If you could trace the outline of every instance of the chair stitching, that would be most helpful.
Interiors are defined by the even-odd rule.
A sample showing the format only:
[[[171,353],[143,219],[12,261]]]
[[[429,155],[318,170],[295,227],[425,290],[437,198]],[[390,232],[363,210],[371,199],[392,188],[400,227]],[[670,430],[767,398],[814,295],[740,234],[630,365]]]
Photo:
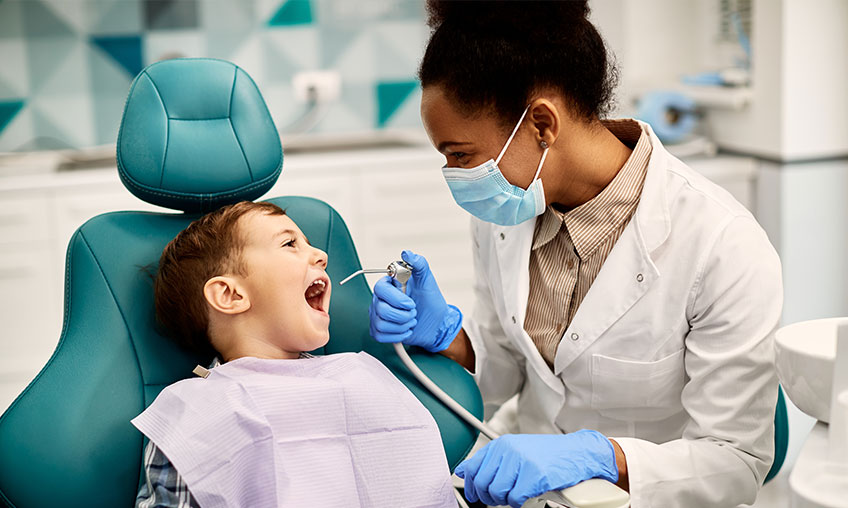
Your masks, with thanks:
[[[127,109],[130,99],[133,95],[135,87],[137,86],[141,75],[146,75],[146,67],[132,82],[130,91],[125,100],[124,107],[121,118],[121,122],[119,129],[116,146],[116,160],[119,171],[120,172],[123,165],[122,159],[121,144],[124,122],[126,117]]]
[[[176,121],[184,121],[188,122],[199,121],[215,121],[226,120],[230,117],[213,117],[211,118],[169,118],[169,120]]]
[[[168,193],[158,191],[151,187],[140,184],[132,180],[127,174],[125,183],[141,191],[162,197],[173,198],[177,197],[182,198],[186,198],[192,201],[201,201],[208,198],[224,198],[234,196],[254,189],[260,187],[281,174],[282,160],[274,173],[252,184],[227,193],[217,193],[194,195],[177,191],[172,191]]]
[[[170,141],[170,116],[160,92],[156,84],[146,71],[145,68],[144,74],[146,75],[158,97],[166,114],[166,143],[160,170],[160,180],[159,185],[161,188],[164,178],[164,172]]]
[[[234,66],[234,70],[233,83],[232,82],[228,106],[228,111],[227,116],[228,118],[232,116],[232,103],[234,94],[234,90],[237,78],[238,72],[238,67]]]
[[[120,305],[113,289],[103,270],[99,260],[85,237],[85,235],[80,229],[79,233],[82,240],[88,249],[97,266],[106,285],[124,324],[125,329],[129,337],[137,368],[138,368],[140,384],[143,386],[144,382],[143,376],[141,374],[141,367],[139,358],[132,332],[128,324],[123,310]]]
[[[254,177],[248,160],[242,144],[238,135],[230,118],[229,123],[235,137],[248,170],[251,181],[252,182],[254,181]]]
[[[251,183],[255,180],[248,160],[239,136],[232,122],[232,104],[234,95],[234,91],[238,74],[238,67],[234,71],[233,83],[230,94],[230,99],[228,109],[228,116],[229,124],[232,130],[242,154],[249,173]]]

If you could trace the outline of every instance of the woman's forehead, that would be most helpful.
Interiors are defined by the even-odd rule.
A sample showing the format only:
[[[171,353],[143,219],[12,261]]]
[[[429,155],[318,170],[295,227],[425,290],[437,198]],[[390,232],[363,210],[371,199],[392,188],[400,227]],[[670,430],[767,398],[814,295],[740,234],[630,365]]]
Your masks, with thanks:
[[[490,138],[497,138],[499,131],[499,125],[497,121],[492,115],[480,113],[476,114],[469,114],[456,107],[450,98],[440,86],[428,86],[423,89],[421,104],[421,114],[425,129],[436,148],[440,150],[440,145],[472,141],[485,143]]]

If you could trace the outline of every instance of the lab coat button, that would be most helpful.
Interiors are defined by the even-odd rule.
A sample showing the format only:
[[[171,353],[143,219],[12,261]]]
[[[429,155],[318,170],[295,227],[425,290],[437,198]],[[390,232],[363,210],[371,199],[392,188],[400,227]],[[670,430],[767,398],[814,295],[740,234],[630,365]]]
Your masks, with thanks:
[[[504,233],[500,233],[500,236],[501,240],[505,240],[505,235]]]
[[[639,273],[636,277],[636,280],[641,283],[644,279],[643,274]]]
[[[575,341],[579,340],[579,335],[577,333],[573,333],[571,334],[571,338],[574,342]]]
[[[513,324],[517,323],[517,321],[515,317],[516,316],[512,316],[511,318],[513,323],[515,323]]]

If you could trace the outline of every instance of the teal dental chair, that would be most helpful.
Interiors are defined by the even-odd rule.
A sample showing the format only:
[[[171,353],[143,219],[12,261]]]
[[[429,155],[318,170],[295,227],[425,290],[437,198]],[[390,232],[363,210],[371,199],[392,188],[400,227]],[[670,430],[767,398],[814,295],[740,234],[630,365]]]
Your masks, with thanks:
[[[228,203],[259,198],[275,183],[282,169],[283,156],[277,131],[257,87],[245,72],[229,62],[207,59],[184,59],[159,62],[144,69],[131,86],[118,139],[117,160],[120,177],[128,189],[142,200],[184,212],[169,214],[125,211],[96,216],[80,227],[69,242],[66,265],[64,327],[58,346],[46,366],[0,418],[0,503],[15,507],[132,506],[141,480],[143,437],[129,422],[154,400],[163,387],[191,375],[195,365],[211,361],[180,349],[158,332],[154,318],[151,274],[165,244],[199,215]],[[455,416],[414,380],[389,345],[379,344],[369,336],[368,308],[372,292],[360,276],[342,287],[334,286],[330,309],[330,342],[316,354],[365,350],[388,366],[429,409],[438,423],[450,467],[455,467],[470,450],[479,433]],[[361,267],[345,222],[329,204],[306,197],[281,197],[268,200],[284,208],[313,244],[329,254],[328,274],[336,282]],[[479,418],[484,414],[481,398],[472,377],[456,363],[441,356],[411,350],[412,358],[438,384]]]

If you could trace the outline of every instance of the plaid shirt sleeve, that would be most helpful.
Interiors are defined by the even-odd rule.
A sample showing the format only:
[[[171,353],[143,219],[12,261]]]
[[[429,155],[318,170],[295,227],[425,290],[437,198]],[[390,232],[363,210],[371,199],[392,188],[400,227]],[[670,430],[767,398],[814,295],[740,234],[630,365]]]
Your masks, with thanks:
[[[187,486],[177,471],[164,454],[150,441],[145,449],[143,465],[145,473],[145,482],[138,493],[135,504],[135,508],[199,508],[198,504],[189,491]]]

